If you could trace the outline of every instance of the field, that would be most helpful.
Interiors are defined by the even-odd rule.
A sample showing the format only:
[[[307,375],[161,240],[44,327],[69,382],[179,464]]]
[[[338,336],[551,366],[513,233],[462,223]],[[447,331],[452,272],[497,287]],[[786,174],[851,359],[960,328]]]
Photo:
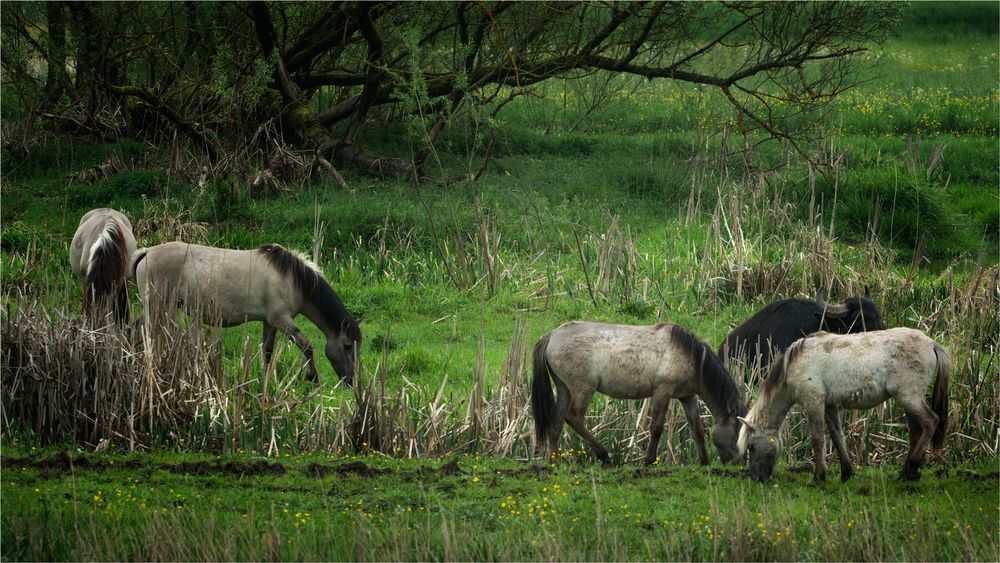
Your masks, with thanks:
[[[200,560],[230,559],[475,560],[510,559],[543,560],[800,560],[823,559],[878,560],[987,560],[996,549],[996,467],[938,471],[918,483],[898,482],[884,470],[865,468],[850,483],[816,487],[807,471],[784,472],[767,486],[746,479],[738,468],[672,466],[597,468],[584,461],[554,468],[468,454],[438,460],[403,460],[372,456],[353,457],[281,455],[271,459],[185,455],[84,456],[64,453],[5,464],[5,501],[23,508],[4,516],[5,553],[20,559],[62,559],[67,553],[81,559]]]
[[[995,3],[911,5],[884,50],[872,54],[872,79],[839,98],[812,150],[836,164],[824,176],[779,143],[756,145],[748,156],[723,99],[715,92],[657,82],[637,83],[599,77],[543,85],[539,95],[518,98],[498,117],[496,159],[480,180],[443,187],[379,180],[345,168],[346,189],[324,178],[262,192],[222,178],[198,182],[173,169],[175,156],[143,144],[48,136],[21,153],[4,152],[2,195],[2,321],[3,385],[0,555],[5,559],[662,560],[996,560],[1000,559],[1000,365],[996,357],[1000,326],[998,278],[1000,90]],[[811,299],[820,286],[836,301],[870,290],[887,325],[920,328],[947,348],[952,357],[951,420],[945,463],[933,462],[916,484],[896,480],[906,442],[906,423],[895,405],[846,415],[847,446],[859,470],[850,482],[811,483],[809,431],[794,409],[784,431],[785,446],[772,483],[756,484],[743,466],[723,466],[710,445],[711,467],[698,467],[682,410],[670,408],[657,466],[639,465],[647,435],[644,402],[594,398],[587,421],[617,465],[602,469],[567,428],[562,459],[553,465],[536,457],[528,395],[531,347],[542,334],[573,318],[646,325],[666,320],[687,327],[714,348],[731,329],[767,302],[797,295]],[[79,314],[81,291],[68,266],[68,244],[83,212],[106,205],[128,214],[144,247],[175,239],[242,249],[273,241],[311,254],[348,308],[363,315],[362,381],[346,389],[319,353],[321,387],[304,382],[299,351],[281,341],[274,369],[262,368],[258,323],[219,331],[181,322],[152,356],[132,331],[83,329]],[[444,134],[433,162],[445,177],[477,170],[482,149],[459,119]],[[388,124],[367,140],[389,154],[412,151],[398,125]],[[111,157],[124,164],[114,174],[75,181]],[[753,400],[763,374],[748,373],[744,392]],[[301,328],[320,351],[323,335],[304,319]]]

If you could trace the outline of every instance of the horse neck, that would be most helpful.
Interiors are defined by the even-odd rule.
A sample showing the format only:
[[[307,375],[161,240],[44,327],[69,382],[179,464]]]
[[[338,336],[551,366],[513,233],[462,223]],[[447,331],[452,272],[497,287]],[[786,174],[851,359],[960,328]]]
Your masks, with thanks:
[[[780,388],[773,390],[772,394],[768,396],[763,396],[758,399],[757,411],[753,417],[755,425],[761,428],[775,430],[780,426],[791,407],[794,403],[790,390],[783,384]]]
[[[698,388],[698,394],[702,401],[706,404],[714,419],[719,420],[737,415],[737,413],[728,408],[723,402],[719,400],[713,392],[709,390],[703,382],[699,381]]]
[[[327,339],[331,338],[337,331],[331,326],[329,324],[322,313],[311,303],[307,299],[303,298],[300,313],[305,316],[318,328],[322,331]]]

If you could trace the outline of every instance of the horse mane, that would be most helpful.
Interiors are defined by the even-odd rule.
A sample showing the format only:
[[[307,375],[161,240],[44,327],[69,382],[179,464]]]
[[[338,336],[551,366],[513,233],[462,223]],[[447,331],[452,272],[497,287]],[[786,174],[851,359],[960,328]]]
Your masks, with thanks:
[[[345,329],[352,340],[360,341],[360,330],[357,323],[328,283],[324,278],[317,265],[303,257],[276,244],[264,244],[257,248],[257,252],[279,273],[292,279],[294,285],[300,292],[316,309],[329,326],[338,333]]]
[[[670,325],[671,336],[684,350],[688,352],[704,384],[707,393],[731,415],[744,415],[746,411],[739,389],[733,381],[729,373],[713,350],[689,331],[678,325]],[[665,323],[660,323],[656,328],[662,328]]]
[[[805,340],[813,335],[809,335],[796,341],[783,352],[774,362],[768,375],[764,380],[761,389],[761,395],[771,397],[774,392],[785,384],[787,377],[787,372],[788,368],[801,352]]]

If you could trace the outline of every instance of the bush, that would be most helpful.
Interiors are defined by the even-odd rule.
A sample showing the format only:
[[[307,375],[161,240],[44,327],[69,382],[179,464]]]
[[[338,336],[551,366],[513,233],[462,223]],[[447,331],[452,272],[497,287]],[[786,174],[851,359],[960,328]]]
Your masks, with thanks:
[[[930,255],[945,255],[977,250],[981,243],[969,218],[955,211],[942,189],[920,177],[892,167],[882,169],[850,172],[841,177],[837,198],[835,225],[838,233],[847,240],[858,241],[866,239],[873,225],[877,235],[883,242],[912,249],[924,244]],[[835,192],[831,181],[817,182],[817,200],[823,199],[827,208],[831,210]]]

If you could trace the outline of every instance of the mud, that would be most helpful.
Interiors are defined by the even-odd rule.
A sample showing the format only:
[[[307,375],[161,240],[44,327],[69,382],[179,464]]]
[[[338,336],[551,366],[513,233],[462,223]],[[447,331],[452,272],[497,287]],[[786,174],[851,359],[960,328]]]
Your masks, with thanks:
[[[389,472],[388,469],[373,468],[360,461],[356,461],[338,465],[326,465],[318,463],[311,463],[306,469],[306,473],[318,478],[322,478],[329,474],[346,475],[355,475],[364,478],[372,478]]]

